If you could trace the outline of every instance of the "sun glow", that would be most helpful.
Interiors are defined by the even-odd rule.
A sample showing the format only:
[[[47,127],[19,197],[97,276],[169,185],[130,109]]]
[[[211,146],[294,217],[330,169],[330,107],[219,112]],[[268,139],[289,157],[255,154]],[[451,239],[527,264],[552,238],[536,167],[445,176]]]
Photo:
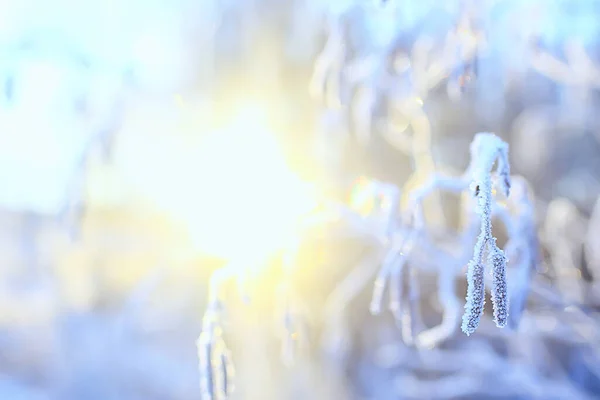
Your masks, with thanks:
[[[300,180],[287,166],[274,134],[269,128],[266,108],[251,104],[240,109],[226,125],[204,137],[199,146],[195,168],[195,181],[190,183],[188,201],[180,206],[175,213],[187,223],[192,241],[199,250],[227,258],[261,257],[285,245],[294,235],[302,216],[314,208],[316,204],[308,186]]]
[[[187,230],[189,243],[182,243],[182,251],[213,255],[240,264],[260,264],[270,254],[288,245],[297,235],[298,223],[318,205],[311,188],[289,169],[275,133],[269,125],[269,108],[259,103],[251,102],[234,110],[222,125],[211,124],[210,107],[202,107],[194,112],[195,118],[183,128],[180,120],[187,120],[185,116],[163,120],[157,117],[149,118],[147,111],[132,119],[126,124],[115,154],[117,170],[134,203],[139,202],[142,210],[148,205],[151,211],[156,210]]]

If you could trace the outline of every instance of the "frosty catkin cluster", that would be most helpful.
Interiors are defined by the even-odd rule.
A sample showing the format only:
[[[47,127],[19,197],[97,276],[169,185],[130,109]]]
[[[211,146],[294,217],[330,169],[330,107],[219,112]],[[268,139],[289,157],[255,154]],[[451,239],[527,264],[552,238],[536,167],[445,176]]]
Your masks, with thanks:
[[[510,170],[508,162],[508,145],[495,135],[488,133],[479,133],[471,145],[471,163],[467,171],[471,178],[471,187],[477,200],[476,205],[476,211],[480,218],[481,225],[473,256],[468,266],[467,278],[468,288],[462,327],[463,332],[470,336],[477,328],[484,309],[485,295],[485,267],[492,269],[493,277],[492,298],[494,313],[494,319],[498,327],[503,327],[507,324],[508,316],[508,300],[506,276],[506,269],[507,259],[503,252],[496,244],[496,240],[492,234],[492,220],[493,186],[501,190],[506,197],[510,193]],[[496,162],[497,166],[494,174],[492,170]],[[497,184],[493,185],[493,177]]]

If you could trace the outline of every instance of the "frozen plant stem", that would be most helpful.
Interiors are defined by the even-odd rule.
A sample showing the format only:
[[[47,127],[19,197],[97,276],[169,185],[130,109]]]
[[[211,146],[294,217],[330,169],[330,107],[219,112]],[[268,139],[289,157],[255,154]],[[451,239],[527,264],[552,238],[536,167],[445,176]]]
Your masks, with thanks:
[[[207,311],[203,320],[203,331],[197,342],[199,360],[201,395],[203,400],[226,400],[233,390],[233,383],[232,383],[234,372],[230,352],[225,343],[222,336],[222,329],[219,322],[220,316],[217,304],[212,310]]]
[[[387,289],[388,301],[387,307],[403,330],[403,336],[407,342],[412,342],[412,338],[415,327],[420,320],[417,315],[419,294],[416,282],[416,272],[408,262],[408,256],[411,252],[417,239],[418,231],[411,229],[407,230],[398,225],[398,211],[400,207],[401,194],[397,186],[375,181],[371,181],[363,187],[353,198],[356,207],[370,200],[379,199],[381,204],[375,209],[371,210],[368,218],[378,221],[373,233],[377,240],[377,244],[381,247],[382,255],[376,258],[381,264],[375,280],[372,298],[370,305],[370,312],[374,315],[381,314],[382,306]],[[403,290],[405,285],[409,287],[408,294]]]
[[[487,265],[491,265],[493,278],[492,299],[494,310],[494,319],[498,327],[505,327],[508,319],[508,303],[506,273],[506,258],[503,251],[497,247],[496,240],[492,234],[492,206],[494,202],[494,188],[499,189],[507,198],[510,191],[510,169],[508,161],[508,145],[498,137],[491,133],[477,133],[470,147],[470,164],[462,176],[456,178],[434,175],[420,187],[411,192],[407,212],[414,230],[422,231],[427,228],[422,204],[425,198],[437,189],[458,193],[463,191],[470,186],[476,202],[474,212],[478,217],[480,226],[472,260],[468,263],[467,280],[468,288],[462,326],[463,332],[470,336],[477,328],[484,309],[485,295],[484,273]],[[496,171],[492,170],[496,164]]]
[[[221,325],[223,306],[220,296],[224,283],[236,277],[236,270],[234,266],[229,264],[213,273],[210,280],[208,305],[202,321],[202,332],[197,341],[199,364],[201,396],[202,400],[226,400],[233,391],[233,382],[234,370],[230,352],[223,339],[223,330]]]
[[[508,303],[506,273],[506,265],[507,261],[503,251],[497,247],[496,240],[492,234],[492,168],[497,161],[496,177],[498,185],[505,196],[509,196],[510,186],[510,171],[508,161],[508,145],[496,136],[488,133],[479,133],[471,145],[471,164],[468,171],[472,177],[472,189],[477,200],[476,211],[480,218],[481,228],[475,247],[474,256],[468,265],[467,280],[467,295],[462,325],[463,332],[469,335],[477,329],[484,310],[485,294],[484,274],[486,262],[492,269],[493,279],[492,298],[495,324],[499,327],[503,327],[507,324],[508,314]]]

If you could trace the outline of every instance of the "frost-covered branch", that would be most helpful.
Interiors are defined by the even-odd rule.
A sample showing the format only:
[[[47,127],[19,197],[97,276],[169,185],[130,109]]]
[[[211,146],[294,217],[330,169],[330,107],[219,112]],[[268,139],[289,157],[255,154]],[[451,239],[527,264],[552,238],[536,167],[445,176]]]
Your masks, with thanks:
[[[234,387],[232,382],[234,374],[233,364],[231,354],[223,338],[222,315],[224,311],[224,304],[222,298],[222,293],[225,283],[237,277],[236,264],[229,264],[213,273],[209,285],[209,295],[207,308],[202,320],[202,332],[196,343],[198,351],[200,379],[200,385],[202,400],[226,400],[232,392]]]
[[[200,381],[201,395],[203,400],[222,400],[227,399],[234,389],[233,383],[234,369],[230,351],[226,345],[223,336],[223,330],[219,321],[221,311],[217,309],[218,305],[214,304],[212,310],[208,310],[203,319],[203,330],[197,342],[198,355],[199,359]]]
[[[467,298],[463,320],[462,329],[468,336],[476,330],[483,311],[485,292],[484,276],[485,266],[491,267],[493,271],[493,278],[492,299],[494,311],[494,318],[497,326],[502,327],[507,324],[508,314],[508,299],[506,275],[506,265],[507,261],[503,251],[497,247],[496,240],[492,234],[492,168],[497,160],[496,178],[498,186],[505,196],[509,196],[510,184],[510,171],[508,161],[508,145],[495,135],[484,133],[476,136],[471,146],[471,164],[468,169],[472,180],[472,188],[477,199],[476,211],[481,221],[481,230],[475,246],[474,255],[468,266],[467,279]]]
[[[485,289],[484,274],[486,264],[493,270],[492,300],[494,305],[494,319],[499,327],[506,326],[508,315],[508,304],[506,274],[506,258],[503,251],[498,248],[492,233],[492,218],[493,188],[497,188],[507,197],[510,191],[510,169],[508,161],[508,145],[492,133],[479,133],[475,137],[470,147],[471,162],[462,177],[455,178],[433,175],[427,182],[410,194],[409,210],[414,226],[418,229],[425,229],[425,220],[422,205],[424,198],[435,190],[447,190],[459,193],[469,186],[477,202],[472,206],[480,222],[480,231],[475,244],[474,254],[468,265],[467,279],[468,285],[466,302],[462,330],[469,335],[475,331],[482,315],[485,298]]]

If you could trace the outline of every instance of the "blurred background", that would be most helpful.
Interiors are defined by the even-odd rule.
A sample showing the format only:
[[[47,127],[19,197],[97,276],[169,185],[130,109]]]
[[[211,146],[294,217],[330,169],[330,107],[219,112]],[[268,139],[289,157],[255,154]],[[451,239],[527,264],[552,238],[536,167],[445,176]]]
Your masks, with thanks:
[[[234,263],[246,282],[249,302],[231,284],[224,288],[223,336],[231,349],[236,372],[234,399],[600,399],[600,95],[600,3],[596,0],[445,0],[288,0],[69,1],[0,0],[0,398],[10,400],[202,399],[196,341],[202,330],[212,273]],[[467,337],[458,330],[431,349],[407,343],[391,314],[371,315],[368,308],[376,269],[363,273],[356,265],[373,264],[377,245],[345,218],[328,223],[303,240],[293,272],[281,270],[295,221],[325,200],[351,206],[357,182],[386,182],[406,191],[413,173],[430,174],[434,169],[458,175],[469,163],[469,142],[478,131],[492,131],[509,143],[512,173],[526,177],[535,195],[533,217],[543,252],[519,329],[496,329],[487,313],[477,334]],[[285,273],[303,305],[296,307],[304,335],[293,365],[281,360],[281,301],[278,292]],[[439,324],[444,303],[437,296],[435,269],[410,282],[417,286],[425,326]],[[442,196],[448,227],[458,226],[458,200]],[[423,145],[435,168],[423,161],[416,142]],[[465,285],[462,271],[455,292],[464,300]]]

